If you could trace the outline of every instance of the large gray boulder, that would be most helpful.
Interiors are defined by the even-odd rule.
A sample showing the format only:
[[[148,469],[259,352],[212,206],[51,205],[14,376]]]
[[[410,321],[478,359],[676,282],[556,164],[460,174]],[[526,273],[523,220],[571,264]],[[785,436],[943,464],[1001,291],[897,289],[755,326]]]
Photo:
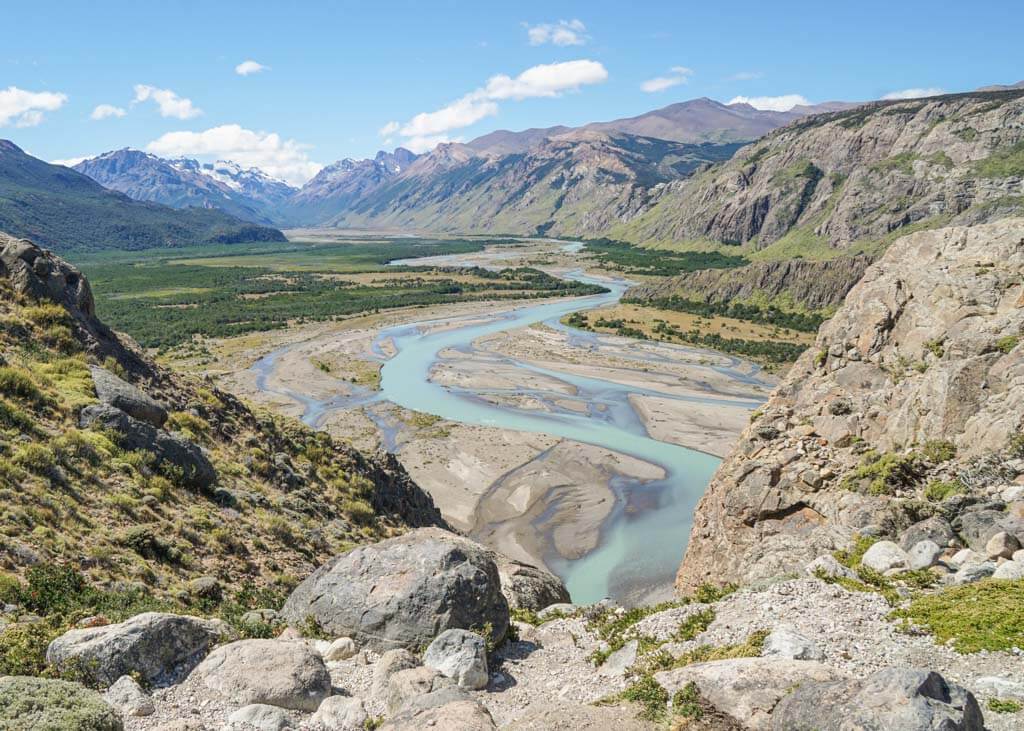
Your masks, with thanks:
[[[496,728],[490,713],[464,690],[457,687],[447,687],[436,691],[410,698],[387,723],[381,726],[381,731],[421,731],[425,729],[442,729],[446,731],[491,731]]]
[[[244,727],[247,731],[253,729],[259,731],[284,731],[293,727],[291,720],[286,712],[277,707],[263,704],[250,704],[236,710],[228,718],[229,724],[228,728]]]
[[[172,684],[196,667],[212,646],[230,633],[222,621],[165,613],[150,612],[138,615],[122,623],[90,628],[71,630],[52,641],[47,650],[46,661],[60,671],[73,671],[98,685],[109,686],[126,674],[158,687]]]
[[[501,582],[502,591],[510,607],[530,610],[536,612],[554,604],[570,602],[570,595],[565,585],[560,578],[549,572],[533,565],[509,559],[499,555],[495,555]]]
[[[336,557],[316,571],[296,588],[283,607],[282,615],[288,621],[299,625],[312,617],[329,635],[352,637],[358,644],[377,649],[423,647],[443,631],[452,628],[482,630],[489,628],[491,641],[500,642],[506,634],[509,620],[508,603],[502,594],[497,568],[488,551],[478,544],[439,528],[423,528],[376,544],[360,547]]]
[[[331,731],[363,731],[366,727],[369,717],[362,699],[357,697],[341,696],[330,696],[323,701],[311,719],[311,722]]]
[[[216,648],[195,670],[192,676],[207,687],[240,704],[262,704],[295,710],[314,712],[331,693],[331,679],[320,655],[305,643],[288,641],[255,639],[236,642]]]
[[[113,707],[124,717],[140,717],[152,715],[156,710],[152,700],[132,677],[126,675],[118,679],[104,694],[104,700]]]
[[[771,714],[777,703],[796,686],[819,681],[833,680],[840,676],[836,670],[818,662],[770,657],[753,657],[697,663],[674,670],[655,673],[655,680],[672,696],[692,682],[704,699],[718,711],[748,729],[768,729],[771,723]]]
[[[100,694],[75,683],[37,678],[8,676],[0,678],[0,729],[10,731],[123,731],[123,724],[116,711],[106,703]]]
[[[845,731],[849,729],[898,729],[902,731],[983,731],[984,724],[981,710],[973,695],[963,687],[947,683],[938,673],[925,670],[886,668],[867,677],[829,682],[804,683],[780,702],[772,715],[772,728],[776,731]]]
[[[956,536],[949,522],[941,516],[931,516],[912,525],[901,534],[899,542],[900,547],[908,551],[917,543],[927,540],[932,541],[941,547],[946,547]]]
[[[89,366],[97,395],[101,403],[117,408],[134,418],[151,424],[157,427],[162,427],[168,416],[166,409],[146,393],[107,370],[98,366]]]
[[[452,679],[461,687],[477,690],[486,687],[489,679],[485,640],[478,634],[466,630],[450,629],[441,634],[431,642],[424,655],[424,665],[440,672],[445,676]]]
[[[394,714],[407,702],[413,698],[431,693],[455,685],[452,681],[437,670],[429,667],[421,666],[396,672],[390,677],[385,701],[389,714]]]
[[[200,447],[185,438],[156,428],[151,424],[139,420],[112,406],[100,404],[85,407],[79,415],[79,423],[82,428],[92,427],[112,431],[118,435],[119,446],[129,450],[144,450],[153,453],[159,462],[168,464],[181,471],[181,479],[186,486],[198,490],[208,490],[218,481],[215,469]]]

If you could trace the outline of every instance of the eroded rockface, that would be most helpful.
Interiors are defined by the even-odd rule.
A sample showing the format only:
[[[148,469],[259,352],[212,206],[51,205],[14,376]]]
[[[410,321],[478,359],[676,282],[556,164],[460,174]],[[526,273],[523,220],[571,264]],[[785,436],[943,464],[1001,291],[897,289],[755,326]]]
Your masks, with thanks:
[[[910,235],[897,241],[848,294],[845,301],[744,432],[730,456],[721,465],[697,508],[688,548],[676,584],[683,591],[708,581],[745,583],[800,571],[817,556],[847,546],[856,532],[892,538],[918,520],[937,514],[968,533],[975,522],[962,514],[979,516],[1003,477],[996,468],[991,479],[977,477],[1021,429],[1024,418],[1024,352],[1019,343],[1024,327],[1024,219],[1015,218],[973,227],[953,227]],[[951,503],[922,500],[925,485],[931,477],[959,480],[967,493]],[[932,464],[913,450],[930,442],[948,443],[956,453]],[[883,458],[900,469],[878,470],[885,478],[859,468]],[[973,545],[981,537],[964,534],[962,542]]]

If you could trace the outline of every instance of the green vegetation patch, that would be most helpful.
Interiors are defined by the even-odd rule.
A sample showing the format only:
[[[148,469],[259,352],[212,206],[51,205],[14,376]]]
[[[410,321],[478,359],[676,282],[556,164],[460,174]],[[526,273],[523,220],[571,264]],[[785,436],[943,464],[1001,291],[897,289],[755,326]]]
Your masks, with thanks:
[[[650,306],[655,308],[692,314],[707,318],[718,316],[806,332],[816,332],[826,318],[824,314],[786,311],[772,305],[764,306],[733,301],[729,302],[705,302],[674,296],[642,300],[635,298],[624,298],[621,303]]]
[[[938,644],[950,642],[959,653],[972,653],[982,651],[1009,651],[1016,647],[1024,647],[1024,582],[1024,578],[1012,581],[988,579],[973,584],[946,589],[938,593],[923,595],[914,598],[906,608],[894,611],[894,617],[907,620],[933,634]]]
[[[1004,178],[1024,175],[1024,140],[1008,148],[998,150],[988,157],[976,162],[973,167],[974,172],[979,176],[985,178]]]
[[[608,239],[597,239],[586,242],[584,251],[595,255],[600,266],[619,270],[631,274],[640,274],[668,276],[705,269],[719,269],[740,267],[748,263],[747,259],[741,256],[733,256],[714,251],[679,251],[642,248],[625,243]]]

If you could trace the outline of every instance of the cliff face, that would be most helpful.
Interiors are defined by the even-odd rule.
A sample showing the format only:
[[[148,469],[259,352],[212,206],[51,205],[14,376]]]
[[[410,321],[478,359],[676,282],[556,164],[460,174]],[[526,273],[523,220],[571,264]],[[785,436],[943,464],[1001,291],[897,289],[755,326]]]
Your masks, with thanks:
[[[830,310],[839,305],[845,295],[864,273],[870,262],[867,256],[837,258],[820,262],[801,259],[756,263],[735,269],[709,269],[686,273],[659,281],[630,288],[626,294],[626,298],[646,301],[676,296],[691,300],[713,303],[776,301],[781,298],[798,303],[811,310]]]
[[[986,482],[976,477],[988,456],[1005,448],[1024,423],[1024,291],[1024,219],[1014,218],[989,224],[916,233],[898,240],[862,277],[833,318],[822,326],[816,342],[797,362],[717,472],[698,507],[688,549],[676,583],[685,590],[706,581],[743,583],[798,571],[823,552],[846,547],[855,532],[893,535],[921,517],[955,508],[924,501],[924,488],[930,479],[962,480],[966,488]],[[941,442],[955,449],[955,457],[927,458],[921,446]],[[957,504],[961,507],[985,498],[968,492]]]
[[[653,191],[645,211],[611,231],[610,236],[638,242],[707,240],[761,250],[786,237],[790,254],[831,248],[874,248],[893,232],[912,224],[975,223],[1024,207],[1024,150],[1024,91],[1012,90],[868,104],[854,109],[811,117],[775,131],[740,151],[732,160],[689,181],[676,182]]]

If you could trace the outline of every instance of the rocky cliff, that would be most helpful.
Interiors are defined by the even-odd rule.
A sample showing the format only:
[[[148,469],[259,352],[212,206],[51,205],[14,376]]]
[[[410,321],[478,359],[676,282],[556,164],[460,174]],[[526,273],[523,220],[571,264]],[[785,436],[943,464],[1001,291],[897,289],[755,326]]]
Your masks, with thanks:
[[[678,576],[678,587],[688,589],[707,581],[744,583],[798,572],[819,555],[848,547],[856,535],[898,539],[911,525],[928,518],[940,519],[951,528],[935,542],[985,551],[986,542],[1000,531],[1024,537],[1024,505],[1010,484],[1023,469],[1020,435],[1024,419],[1024,293],[1024,218],[1011,218],[996,223],[916,233],[898,240],[866,273],[758,414],[715,475],[696,512],[688,549]]]

